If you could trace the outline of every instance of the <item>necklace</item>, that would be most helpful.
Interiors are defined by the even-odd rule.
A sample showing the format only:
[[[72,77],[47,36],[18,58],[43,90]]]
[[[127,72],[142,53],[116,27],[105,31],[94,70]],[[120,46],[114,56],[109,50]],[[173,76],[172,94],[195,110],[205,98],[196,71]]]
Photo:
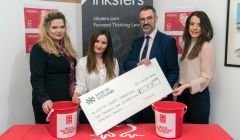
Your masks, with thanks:
[[[96,64],[99,70],[103,68],[104,67],[104,63],[103,63],[101,58],[98,58],[96,59],[97,63],[98,64]]]

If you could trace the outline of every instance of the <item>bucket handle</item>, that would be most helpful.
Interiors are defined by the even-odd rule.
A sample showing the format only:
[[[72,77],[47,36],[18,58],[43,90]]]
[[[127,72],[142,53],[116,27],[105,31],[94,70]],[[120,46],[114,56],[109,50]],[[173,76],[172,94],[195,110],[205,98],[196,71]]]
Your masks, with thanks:
[[[186,113],[188,108],[187,107],[186,105],[184,109],[184,115]],[[152,110],[155,111],[155,109],[153,105],[152,106]]]
[[[54,111],[54,109],[51,109],[46,119],[46,122],[49,122],[49,118]]]
[[[155,111],[153,104],[152,106],[152,110]]]
[[[188,108],[187,107],[186,105],[184,109],[184,115],[186,113]]]

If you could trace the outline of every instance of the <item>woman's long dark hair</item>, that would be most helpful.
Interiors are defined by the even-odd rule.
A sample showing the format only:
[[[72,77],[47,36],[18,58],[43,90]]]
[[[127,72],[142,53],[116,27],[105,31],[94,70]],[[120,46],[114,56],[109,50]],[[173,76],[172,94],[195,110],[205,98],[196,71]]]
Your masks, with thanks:
[[[88,73],[95,72],[99,72],[97,68],[96,55],[94,51],[94,45],[97,40],[97,38],[101,35],[105,35],[107,38],[107,47],[102,56],[103,63],[104,63],[106,68],[107,74],[107,78],[110,79],[114,78],[115,77],[114,68],[115,70],[114,54],[112,45],[112,41],[110,33],[108,30],[102,28],[98,28],[92,35],[90,41],[90,45],[88,49],[87,62],[87,67]]]
[[[197,57],[202,49],[203,44],[207,41],[208,43],[213,37],[213,29],[210,21],[209,18],[205,12],[201,11],[195,11],[187,18],[183,35],[184,45],[182,56],[181,55],[180,61],[184,60],[186,57],[191,60]],[[191,41],[191,36],[189,32],[190,21],[193,16],[199,17],[200,21],[201,34],[199,37],[188,56],[187,55],[188,52],[191,45],[192,39]]]

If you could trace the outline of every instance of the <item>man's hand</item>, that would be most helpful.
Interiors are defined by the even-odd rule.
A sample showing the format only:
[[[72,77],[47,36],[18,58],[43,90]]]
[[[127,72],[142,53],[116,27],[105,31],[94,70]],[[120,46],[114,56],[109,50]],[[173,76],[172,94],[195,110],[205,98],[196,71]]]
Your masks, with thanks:
[[[147,65],[151,64],[151,62],[148,58],[145,58],[141,60],[138,64],[140,65],[145,64],[143,65]]]

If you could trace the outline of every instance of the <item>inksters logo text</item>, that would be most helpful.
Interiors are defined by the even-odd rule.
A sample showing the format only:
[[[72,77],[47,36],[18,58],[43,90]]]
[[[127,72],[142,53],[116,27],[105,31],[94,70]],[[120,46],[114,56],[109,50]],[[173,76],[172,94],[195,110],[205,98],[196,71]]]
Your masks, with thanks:
[[[101,5],[110,6],[108,5],[112,6],[110,5],[114,6],[123,5],[127,6],[134,5],[142,5],[144,4],[143,0],[93,0],[93,5]]]

